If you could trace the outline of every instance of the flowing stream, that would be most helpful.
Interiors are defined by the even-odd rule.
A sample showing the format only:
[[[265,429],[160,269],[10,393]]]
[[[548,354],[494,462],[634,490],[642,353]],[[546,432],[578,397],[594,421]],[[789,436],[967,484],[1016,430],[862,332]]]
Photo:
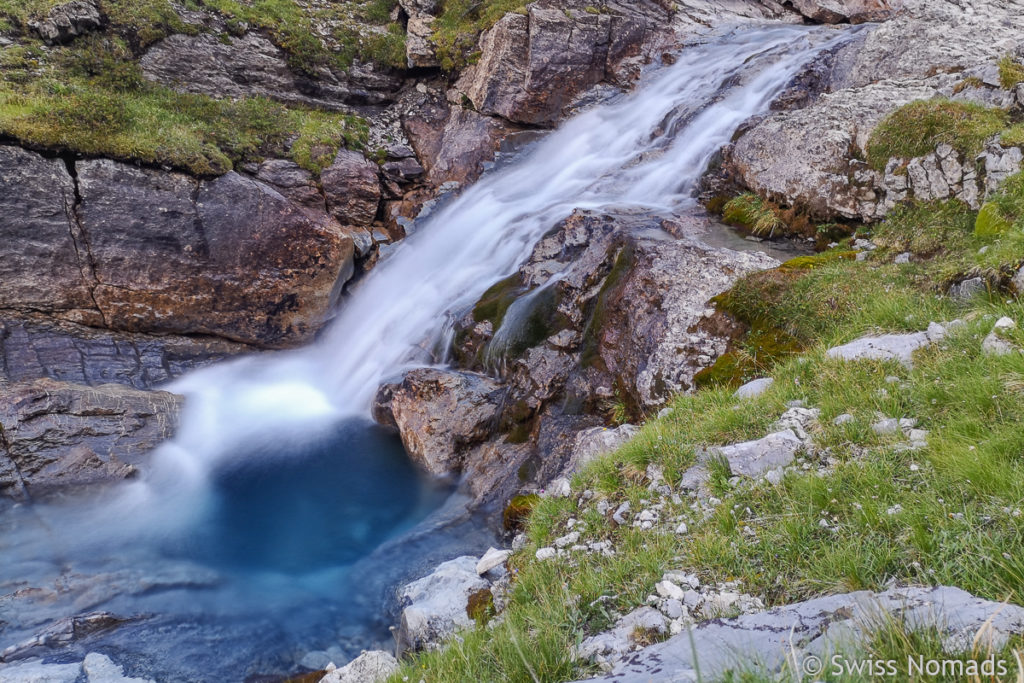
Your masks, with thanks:
[[[390,644],[386,596],[396,581],[460,552],[481,552],[491,540],[481,525],[459,517],[460,498],[412,468],[395,437],[371,425],[367,409],[379,383],[409,367],[434,362],[450,326],[493,282],[512,271],[544,233],[574,210],[635,207],[672,213],[694,207],[693,190],[706,164],[743,121],[764,110],[811,57],[849,35],[828,29],[782,26],[738,30],[683,49],[674,65],[652,71],[636,91],[585,111],[489,174],[424,221],[357,285],[320,341],[304,349],[239,359],[192,373],[169,388],[188,397],[179,436],[155,452],[151,468],[141,480],[105,491],[100,498],[10,508],[0,513],[0,603],[0,649],[22,642],[60,617],[103,609],[133,620],[61,649],[34,652],[56,661],[78,661],[89,651],[105,652],[130,673],[163,681],[235,681],[259,673],[292,673],[305,652],[328,648],[339,663],[366,647]]]

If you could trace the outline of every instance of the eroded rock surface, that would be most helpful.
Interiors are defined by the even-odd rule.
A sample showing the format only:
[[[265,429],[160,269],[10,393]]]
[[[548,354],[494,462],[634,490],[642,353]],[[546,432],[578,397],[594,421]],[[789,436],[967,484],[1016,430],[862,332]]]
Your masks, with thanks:
[[[43,379],[31,382],[0,385],[0,494],[16,498],[49,494],[61,489],[121,480],[133,476],[146,453],[173,434],[182,401],[180,397],[164,392],[145,392],[118,385],[106,385],[95,388]]]
[[[397,655],[438,645],[443,639],[459,630],[471,626],[474,622],[466,611],[471,595],[489,589],[490,583],[478,575],[475,569],[477,558],[470,556],[464,556],[441,564],[429,575],[405,586],[399,592],[399,596],[404,605],[398,637]]]

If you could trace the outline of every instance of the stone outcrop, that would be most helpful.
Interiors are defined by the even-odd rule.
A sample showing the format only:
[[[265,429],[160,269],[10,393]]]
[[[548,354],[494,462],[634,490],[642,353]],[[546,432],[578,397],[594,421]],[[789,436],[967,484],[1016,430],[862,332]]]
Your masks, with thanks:
[[[812,21],[829,24],[848,23],[860,24],[865,22],[882,21],[890,18],[902,6],[902,0],[834,0],[792,0],[792,6],[804,16]]]
[[[999,0],[987,0],[968,9],[956,3],[906,0],[904,10],[888,21],[864,30],[834,55],[825,80],[819,84],[826,93],[803,108],[776,113],[752,125],[727,152],[724,167],[737,177],[739,184],[785,206],[794,206],[816,220],[851,219],[870,221],[883,217],[899,202],[912,197],[924,200],[958,198],[977,208],[984,197],[1021,164],[1021,150],[990,145],[980,159],[961,158],[949,145],[940,145],[934,153],[917,159],[892,159],[884,172],[872,169],[863,161],[872,130],[890,113],[909,102],[943,97],[1002,107],[1014,106],[1015,93],[1001,90],[995,60],[1019,47],[1024,24],[1024,17]]]
[[[481,375],[431,369],[421,369],[408,372],[400,383],[383,385],[374,401],[374,415],[378,422],[397,427],[409,456],[427,471],[438,476],[458,474],[462,468],[462,459],[468,449],[486,439],[494,432],[503,397],[503,391],[496,381]]]
[[[32,24],[32,27],[43,40],[51,45],[68,43],[78,37],[99,29],[103,26],[104,22],[99,9],[94,2],[87,0],[74,0],[74,1],[54,7],[42,21]]]
[[[329,211],[342,225],[365,226],[371,224],[376,216],[381,195],[380,184],[377,165],[365,158],[361,153],[343,149],[338,154],[333,163],[321,173],[320,180]]]
[[[652,3],[643,2],[622,6],[610,2],[606,12],[593,13],[584,8],[542,0],[527,6],[525,14],[507,13],[480,40],[480,61],[465,71],[456,86],[456,91],[464,94],[480,113],[499,116],[517,123],[550,125],[556,121],[575,96],[587,88],[613,76],[615,65],[627,57],[638,54],[658,27],[658,18],[667,23],[667,15]]]
[[[717,680],[744,662],[757,663],[758,670],[772,674],[811,655],[823,659],[832,653],[856,646],[878,625],[880,618],[888,618],[912,631],[935,628],[944,636],[944,650],[949,654],[998,651],[1008,643],[1011,636],[1024,630],[1024,608],[980,599],[956,588],[942,586],[931,588],[917,587],[893,588],[881,593],[865,591],[823,597],[739,617],[706,621],[666,641],[625,655],[606,676],[594,678],[590,682],[643,683],[652,680],[696,680],[698,668],[704,679]]]
[[[92,328],[37,315],[22,317],[0,317],[0,382],[21,382],[45,378],[92,386],[110,383],[123,384],[139,389],[149,389],[181,376],[187,371],[243,353],[255,351],[252,347],[213,337],[190,337],[171,335],[128,334]]]
[[[179,34],[171,35],[152,46],[142,58],[140,64],[146,78],[181,91],[207,95],[218,98],[267,97],[286,103],[340,110],[350,105],[380,104],[388,101],[400,85],[400,81],[374,70],[368,65],[350,70],[348,74],[339,75],[323,67],[314,74],[300,74],[290,67],[286,53],[261,34],[247,33],[239,37],[222,38],[211,33],[201,33],[194,36]]]
[[[64,488],[115,481],[133,476],[144,455],[173,434],[181,404],[181,398],[165,392],[145,392],[118,385],[106,385],[93,388],[44,379],[31,382],[0,386],[0,494],[16,498],[49,494]]]
[[[309,339],[324,322],[343,285],[353,273],[353,241],[335,219],[292,202],[271,185],[233,172],[212,180],[199,180],[183,174],[138,168],[109,160],[80,161],[69,170],[64,163],[13,147],[0,147],[0,295],[0,306],[10,311],[47,313],[55,317],[119,331],[210,335],[266,347],[288,346]]]
[[[405,586],[398,593],[403,607],[398,635],[397,655],[401,657],[404,653],[438,646],[441,641],[458,630],[467,628],[474,623],[467,609],[471,595],[488,590],[490,582],[478,575],[475,569],[477,558],[470,556],[464,556],[441,564],[429,575]]]

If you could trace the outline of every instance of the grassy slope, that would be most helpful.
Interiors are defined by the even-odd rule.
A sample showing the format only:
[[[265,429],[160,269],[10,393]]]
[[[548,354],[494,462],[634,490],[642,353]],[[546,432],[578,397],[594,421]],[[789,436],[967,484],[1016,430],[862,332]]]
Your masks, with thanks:
[[[955,585],[989,599],[1024,602],[1024,354],[996,357],[981,354],[980,343],[998,317],[1009,316],[1024,325],[1024,302],[998,290],[962,305],[941,294],[950,281],[979,273],[995,283],[1024,263],[1024,174],[1013,177],[997,202],[1011,227],[999,235],[975,236],[975,212],[955,202],[910,205],[873,230],[879,249],[865,262],[845,258],[846,247],[741,280],[726,299],[729,307],[764,328],[796,339],[806,351],[760,371],[777,379],[771,390],[758,399],[737,403],[730,387],[712,388],[675,399],[667,416],[649,421],[634,441],[575,476],[571,498],[542,500],[528,521],[529,546],[512,557],[515,579],[512,601],[498,624],[464,633],[442,651],[423,654],[407,664],[392,681],[558,681],[586,675],[589,665],[573,659],[572,648],[586,636],[610,626],[616,616],[642,604],[665,569],[696,571],[704,583],[740,579],[743,589],[778,605],[832,592],[883,588],[890,581]],[[721,503],[710,517],[669,501],[661,513],[668,526],[650,531],[614,526],[595,510],[595,500],[656,502],[644,472],[655,463],[673,485],[693,461],[696,447],[761,437],[793,399],[821,409],[821,430],[815,437],[829,463],[824,477],[816,471],[825,463],[807,461],[808,472],[789,472],[781,484],[716,481]],[[968,322],[940,344],[919,353],[913,369],[885,362],[842,363],[825,357],[826,348],[874,331],[924,330],[928,323],[960,317]],[[866,652],[885,657],[941,651],[936,633],[910,634],[897,623],[879,624]],[[566,532],[569,518],[580,520],[585,540],[611,539],[616,555],[574,554],[571,560],[536,561],[533,552]],[[924,451],[899,450],[899,438],[876,435],[870,427],[877,415],[916,418],[930,434]],[[737,672],[733,680],[774,680],[753,669]],[[910,264],[894,265],[893,256],[908,250],[916,256]],[[836,427],[831,420],[843,412],[855,415],[852,422]],[[678,520],[685,520],[690,531],[682,537],[672,532]],[[1017,328],[1013,340],[1024,347],[1024,329]],[[851,675],[828,680],[867,680]]]
[[[358,148],[366,142],[366,125],[359,117],[284,106],[259,97],[233,102],[195,95],[184,95],[142,79],[136,60],[146,46],[171,33],[196,33],[198,29],[182,23],[167,0],[101,0],[101,7],[111,23],[109,31],[77,40],[67,47],[45,48],[29,29],[29,23],[43,16],[56,3],[52,0],[0,0],[0,31],[11,32],[19,38],[16,45],[0,49],[0,133],[28,144],[166,165],[203,175],[224,173],[239,162],[272,155],[289,156],[311,171],[318,172],[342,145]],[[232,0],[190,0],[188,7],[221,13],[231,31],[242,31],[247,27],[265,30],[288,55],[294,69],[310,72],[322,66],[348,67],[356,57],[398,67],[404,63],[404,36],[397,24],[387,23],[395,0],[347,0],[312,11],[291,0],[254,0],[245,3]],[[326,22],[335,27],[331,41],[323,42],[314,35],[314,25]]]

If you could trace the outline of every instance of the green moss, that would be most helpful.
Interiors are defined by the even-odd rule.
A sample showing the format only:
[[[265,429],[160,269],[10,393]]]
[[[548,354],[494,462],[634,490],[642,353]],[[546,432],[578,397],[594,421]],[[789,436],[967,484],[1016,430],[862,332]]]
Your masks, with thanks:
[[[785,231],[786,225],[772,205],[754,193],[745,193],[730,200],[723,206],[723,218],[727,223],[747,230],[756,235],[763,236],[771,236],[777,232]]]
[[[593,308],[583,333],[583,341],[581,347],[580,365],[585,368],[597,366],[600,362],[600,334],[606,322],[607,312],[609,301],[632,268],[635,261],[635,250],[631,244],[626,244],[619,252],[611,269],[594,301]]]
[[[540,501],[540,497],[535,494],[527,494],[513,497],[504,509],[502,518],[504,529],[511,532],[521,530],[531,514]]]
[[[1024,64],[1019,63],[1011,55],[1006,55],[998,62],[999,71],[1000,85],[1005,89],[1011,89],[1024,82]]]
[[[479,624],[485,624],[495,614],[493,594],[489,588],[483,588],[470,594],[467,601],[466,614],[470,619]]]
[[[505,303],[501,298],[494,304],[497,313],[501,313],[501,322],[486,352],[487,357],[498,365],[521,356],[525,351],[536,346],[551,336],[569,327],[571,323],[559,309],[561,301],[560,289],[556,283],[541,290],[525,293],[501,312],[499,307]]]
[[[443,69],[450,71],[458,70],[469,63],[480,33],[494,25],[506,12],[516,12],[525,14],[525,2],[521,0],[442,0],[442,11],[433,23],[436,52]]]
[[[975,104],[941,99],[915,101],[898,109],[883,120],[871,134],[867,150],[868,163],[877,170],[883,171],[890,158],[915,158],[933,152],[940,143],[949,144],[964,157],[972,159],[983,150],[985,142],[1006,127],[1008,114],[1004,111]]]
[[[490,321],[495,331],[499,329],[508,309],[525,290],[518,272],[496,283],[486,290],[473,309],[473,317],[475,322]]]
[[[1012,228],[1010,221],[1005,217],[997,204],[989,202],[985,204],[978,213],[975,224],[974,234],[979,237],[986,238],[998,237],[1008,231]]]

